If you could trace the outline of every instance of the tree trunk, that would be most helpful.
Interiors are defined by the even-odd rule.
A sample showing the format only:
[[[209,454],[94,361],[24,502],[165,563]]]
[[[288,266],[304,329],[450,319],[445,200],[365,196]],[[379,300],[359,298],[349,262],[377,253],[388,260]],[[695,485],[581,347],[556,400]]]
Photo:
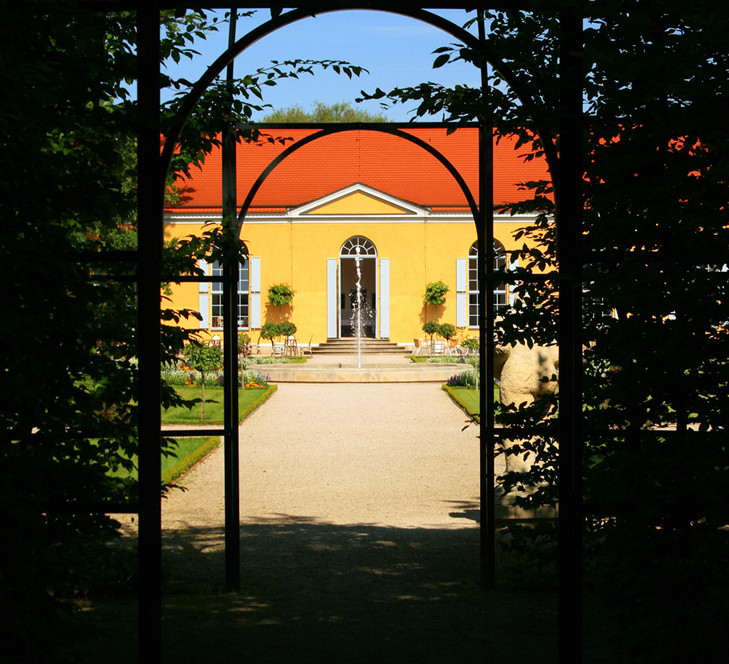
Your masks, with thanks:
[[[201,399],[201,415],[200,420],[203,421],[204,419],[205,388],[205,373],[201,370],[201,386],[202,390]]]

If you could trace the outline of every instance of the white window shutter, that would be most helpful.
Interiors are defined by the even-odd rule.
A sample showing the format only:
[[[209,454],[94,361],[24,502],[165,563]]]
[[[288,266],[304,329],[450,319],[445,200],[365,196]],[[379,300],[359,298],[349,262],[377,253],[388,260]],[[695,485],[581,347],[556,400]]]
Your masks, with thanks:
[[[513,306],[515,302],[516,296],[514,292],[514,288],[518,285],[514,282],[510,282],[506,285],[508,296],[508,300],[509,306]],[[518,255],[509,261],[509,270],[514,272],[517,268],[519,263]]]
[[[468,298],[466,293],[456,293],[456,326],[460,328],[466,328],[468,323],[467,316],[467,310]]]
[[[249,314],[249,325],[250,329],[261,329],[261,297],[260,293],[250,293],[249,302],[250,309]]]
[[[468,324],[468,296],[467,292],[468,276],[468,258],[457,258],[456,263],[456,326],[465,328]]]
[[[456,292],[467,292],[468,274],[468,258],[458,258],[456,261]]]
[[[327,259],[327,338],[338,338],[338,304],[339,300],[337,275],[338,259]]]
[[[204,259],[199,259],[198,263],[199,267],[203,272],[207,276],[209,272],[208,269],[208,261]],[[201,292],[205,291],[206,293],[208,290],[208,282],[201,281],[199,284],[199,291]]]
[[[261,289],[261,257],[249,257],[249,266],[250,270],[249,272],[250,288],[251,292],[255,292],[260,293]]]
[[[380,259],[380,338],[389,338],[390,334],[390,259]]]
[[[199,322],[199,329],[207,329],[209,326],[209,282],[205,281],[198,282],[199,287],[198,306],[202,319]],[[205,273],[203,274],[208,275],[208,262],[204,259],[199,259],[199,268]]]
[[[249,257],[249,286],[250,290],[249,303],[249,325],[250,329],[261,329],[261,257]]]

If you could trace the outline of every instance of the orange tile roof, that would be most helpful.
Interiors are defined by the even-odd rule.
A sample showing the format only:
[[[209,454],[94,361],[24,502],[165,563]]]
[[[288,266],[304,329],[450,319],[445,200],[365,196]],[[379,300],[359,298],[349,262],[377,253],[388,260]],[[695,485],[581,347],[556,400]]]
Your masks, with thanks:
[[[401,138],[373,130],[354,129],[318,138],[292,153],[277,166],[263,183],[252,203],[251,212],[275,212],[302,205],[356,183],[361,183],[417,205],[443,211],[466,210],[466,200],[458,185],[441,163],[421,148]],[[523,199],[526,195],[518,188],[521,182],[549,178],[545,159],[523,160],[524,148],[514,150],[515,138],[505,136],[494,148],[494,200],[497,205]],[[476,128],[462,128],[449,135],[444,128],[422,127],[404,127],[405,131],[431,145],[445,155],[460,172],[476,198],[478,190],[478,132]],[[177,212],[206,212],[220,209],[222,196],[222,163],[220,149],[207,156],[202,169],[192,169],[192,178],[178,183],[181,196],[180,203],[167,209]],[[277,143],[264,142],[259,144],[239,144],[237,159],[237,198],[240,206],[261,172],[286,148]],[[268,135],[300,140],[316,131],[311,129],[265,129]]]

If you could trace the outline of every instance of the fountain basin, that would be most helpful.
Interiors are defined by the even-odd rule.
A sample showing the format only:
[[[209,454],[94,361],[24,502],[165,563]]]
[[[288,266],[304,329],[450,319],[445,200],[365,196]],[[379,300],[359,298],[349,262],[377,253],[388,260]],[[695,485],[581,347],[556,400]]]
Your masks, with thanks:
[[[302,382],[321,383],[360,383],[429,382],[437,382],[442,383],[455,374],[471,369],[470,365],[458,363],[450,364],[442,364],[412,363],[402,364],[386,363],[357,366],[357,357],[352,360],[323,365],[266,365],[260,367],[261,373],[267,376],[272,383]]]

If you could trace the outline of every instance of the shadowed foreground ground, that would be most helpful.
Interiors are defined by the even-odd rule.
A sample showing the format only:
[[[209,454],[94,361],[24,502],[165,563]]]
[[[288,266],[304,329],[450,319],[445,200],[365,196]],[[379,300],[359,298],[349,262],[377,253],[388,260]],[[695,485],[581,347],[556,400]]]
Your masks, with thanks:
[[[363,662],[556,662],[556,602],[554,593],[535,590],[533,569],[510,569],[530,590],[505,589],[484,594],[479,589],[478,472],[478,439],[475,427],[464,428],[465,417],[436,384],[377,385],[282,385],[266,405],[246,420],[241,429],[241,594],[224,594],[223,589],[223,460],[218,449],[183,479],[186,491],[173,493],[163,504],[163,525],[165,584],[163,605],[163,661],[216,663]],[[136,598],[91,601],[85,614],[84,647],[73,656],[76,662],[136,662]],[[126,523],[127,544],[135,541],[135,524]]]
[[[164,662],[476,662],[503,661],[556,662],[556,604],[554,594],[532,591],[496,591],[482,595],[478,583],[478,533],[474,528],[459,530],[415,529],[331,525],[310,520],[283,518],[245,527],[242,532],[243,588],[239,595],[216,592],[222,585],[222,551],[199,553],[200,548],[223,537],[219,529],[203,529],[167,535],[165,565],[167,576],[163,615]],[[89,633],[87,662],[135,662],[136,634],[136,605],[133,600],[95,603],[85,617],[100,626]]]

